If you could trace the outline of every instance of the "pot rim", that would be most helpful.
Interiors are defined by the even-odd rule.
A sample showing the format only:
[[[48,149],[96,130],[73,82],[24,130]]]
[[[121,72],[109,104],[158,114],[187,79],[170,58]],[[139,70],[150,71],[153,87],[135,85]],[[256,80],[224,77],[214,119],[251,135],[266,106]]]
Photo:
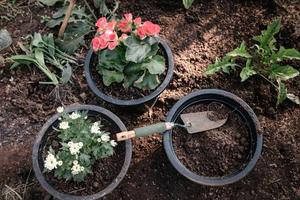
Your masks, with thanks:
[[[39,155],[43,152],[41,144],[45,136],[47,130],[51,127],[53,123],[57,121],[61,114],[57,113],[48,120],[47,121],[39,132],[36,139],[33,147],[32,156],[33,169],[36,177],[43,188],[50,194],[56,198],[63,200],[93,200],[98,199],[112,192],[120,183],[125,176],[129,167],[131,161],[132,153],[132,145],[131,140],[125,140],[125,149],[126,149],[124,162],[121,170],[117,177],[113,180],[111,184],[99,192],[91,195],[85,196],[78,196],[62,193],[53,188],[46,180],[44,176],[40,167],[39,160]],[[126,127],[120,119],[114,114],[110,111],[104,108],[98,106],[90,105],[72,105],[65,108],[65,112],[69,113],[76,111],[93,111],[98,113],[102,115],[106,118],[112,120],[118,127],[122,131],[127,131]]]
[[[181,99],[173,106],[166,119],[167,122],[175,122],[179,115],[184,109],[200,100],[218,100],[230,106],[231,103],[233,103],[240,106],[239,114],[241,114],[244,119],[248,121],[249,134],[251,142],[250,141],[251,146],[249,154],[250,154],[250,159],[246,166],[241,170],[235,173],[220,177],[216,177],[202,176],[195,173],[186,168],[181,162],[178,158],[175,152],[173,147],[172,136],[172,130],[165,132],[163,138],[164,148],[168,158],[175,169],[181,174],[190,180],[196,183],[211,186],[221,186],[233,183],[238,181],[243,178],[253,169],[261,154],[263,141],[263,135],[261,134],[261,130],[259,122],[254,112],[249,105],[245,103],[242,99],[231,93],[223,90],[217,89],[202,89],[189,94]]]
[[[174,71],[174,62],[172,53],[170,48],[167,43],[167,42],[160,38],[159,39],[159,45],[164,52],[166,57],[167,65],[167,70],[165,78],[163,82],[152,92],[148,95],[137,99],[124,100],[116,98],[113,97],[105,94],[100,90],[98,88],[95,82],[92,77],[91,70],[91,64],[90,64],[92,56],[96,55],[94,54],[92,49],[89,50],[87,56],[86,55],[84,66],[85,76],[89,87],[95,95],[107,102],[120,106],[137,106],[148,102],[152,100],[158,96],[164,91],[171,81]]]

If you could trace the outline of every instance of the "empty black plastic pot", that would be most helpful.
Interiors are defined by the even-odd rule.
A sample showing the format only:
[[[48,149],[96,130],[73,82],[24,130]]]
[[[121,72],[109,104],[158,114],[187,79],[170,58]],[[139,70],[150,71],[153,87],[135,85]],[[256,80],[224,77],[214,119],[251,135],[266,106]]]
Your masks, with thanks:
[[[85,74],[86,79],[89,87],[95,95],[96,95],[103,100],[112,104],[114,104],[120,106],[138,106],[149,102],[153,100],[161,94],[166,88],[169,84],[173,76],[174,69],[174,65],[173,56],[170,48],[166,42],[164,40],[160,39],[159,46],[161,50],[162,50],[166,60],[167,70],[165,78],[159,86],[152,92],[148,95],[137,99],[125,100],[115,98],[104,93],[98,88],[95,81],[93,75],[92,77],[91,68],[93,67],[92,63],[93,57],[97,56],[96,55],[93,51],[94,50],[90,49],[86,57],[84,66]]]
[[[62,193],[58,191],[49,183],[46,180],[43,173],[43,160],[42,156],[48,135],[49,130],[52,129],[52,126],[58,123],[59,114],[56,114],[47,121],[39,132],[33,147],[32,160],[33,164],[33,168],[36,177],[43,188],[51,195],[55,198],[62,200],[93,200],[98,199],[108,194],[114,190],[119,184],[122,180],[126,174],[130,164],[132,155],[132,144],[130,140],[125,141],[125,157],[123,165],[118,175],[112,182],[112,183],[102,190],[97,193],[86,196],[78,196]],[[65,108],[65,113],[70,113],[76,111],[87,111],[88,116],[96,116],[100,115],[102,119],[104,119],[108,121],[116,127],[120,131],[126,131],[126,128],[122,121],[113,113],[101,107],[90,105],[76,105]]]
[[[171,163],[175,168],[178,172],[187,178],[196,183],[211,186],[220,186],[230,184],[240,180],[244,177],[253,169],[261,154],[262,149],[263,137],[260,131],[260,125],[256,116],[252,109],[241,99],[235,95],[231,93],[222,90],[216,89],[204,89],[191,93],[184,97],[175,104],[169,113],[167,117],[166,121],[171,122],[175,122],[183,111],[188,107],[194,104],[204,103],[211,102],[218,102],[223,104],[231,108],[236,110],[240,116],[246,123],[248,127],[249,131],[250,145],[249,157],[249,161],[243,169],[232,174],[220,177],[215,177],[201,176],[191,171],[184,166],[178,158],[175,152],[173,147],[172,136],[172,131],[167,131],[164,135],[163,139],[165,152]]]

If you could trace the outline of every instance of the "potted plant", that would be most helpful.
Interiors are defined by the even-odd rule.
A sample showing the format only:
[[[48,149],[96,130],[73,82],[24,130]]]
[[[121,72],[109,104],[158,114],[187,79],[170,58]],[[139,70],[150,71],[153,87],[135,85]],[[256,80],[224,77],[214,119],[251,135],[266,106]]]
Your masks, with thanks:
[[[62,200],[73,199],[97,199],[102,197],[111,192],[121,181],[124,177],[128,169],[130,163],[132,151],[131,141],[129,140],[124,143],[118,143],[112,139],[115,133],[127,130],[119,118],[109,111],[100,107],[88,105],[81,105],[79,106],[72,106],[65,109],[61,107],[56,110],[60,113],[55,115],[47,121],[39,133],[33,148],[33,166],[37,179],[45,190],[54,197]]]
[[[97,33],[92,41],[92,48],[88,53],[85,63],[85,74],[89,86],[94,93],[102,99],[113,104],[124,106],[131,106],[143,104],[157,97],[167,86],[172,79],[174,65],[171,51],[166,42],[159,38],[160,26],[149,21],[142,22],[140,17],[133,19],[132,14],[128,13],[120,20],[108,20],[104,17],[100,18],[96,24],[97,28]]]

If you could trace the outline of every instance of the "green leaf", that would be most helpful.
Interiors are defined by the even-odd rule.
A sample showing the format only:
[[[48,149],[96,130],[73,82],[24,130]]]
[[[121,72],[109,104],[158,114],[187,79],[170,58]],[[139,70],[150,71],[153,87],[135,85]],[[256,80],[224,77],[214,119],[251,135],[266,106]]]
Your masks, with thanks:
[[[72,74],[72,67],[67,63],[65,67],[63,68],[62,73],[60,80],[61,85],[62,84],[65,84],[69,82],[71,78]]]
[[[3,48],[4,49],[8,47],[12,44],[12,39],[9,33],[6,29],[2,29],[1,31],[0,29],[0,52]]]
[[[98,64],[97,68],[99,69],[103,68],[108,69],[118,70],[116,71],[122,72],[127,64],[127,61],[126,61],[124,56],[125,52],[125,48],[123,48],[120,46],[119,46],[113,50],[106,49],[99,52],[98,55]]]
[[[42,46],[40,44],[44,45],[43,44],[43,42],[44,42],[41,34],[39,33],[34,33],[33,40],[32,38],[31,45],[37,47]]]
[[[138,63],[143,62],[147,55],[151,50],[151,46],[150,45],[146,43],[142,43],[141,41],[136,38],[132,36],[130,36],[125,40],[125,44],[127,47],[125,55],[126,60],[129,61],[136,63]]]
[[[64,34],[64,36],[62,40],[58,40],[56,41],[58,46],[67,53],[72,54],[80,47],[85,44],[84,40],[84,36],[91,30],[91,26],[90,25],[83,22],[79,22],[75,23],[69,24]]]
[[[195,0],[183,0],[183,4],[186,9],[190,8],[194,1]]]
[[[274,48],[274,44],[276,41],[274,37],[280,30],[281,25],[280,20],[281,19],[277,19],[269,25],[268,24],[267,30],[263,31],[261,35],[257,36],[256,36],[253,38],[254,40],[259,42],[261,47],[262,48],[266,50],[272,49]]]
[[[101,73],[103,77],[103,81],[104,85],[109,86],[113,83],[117,82],[118,83],[122,82],[124,78],[124,77],[123,73],[115,71],[105,70],[107,69],[103,69],[102,68]]]
[[[243,82],[253,75],[257,74],[258,73],[254,70],[253,69],[251,66],[251,61],[249,58],[246,63],[246,66],[242,69],[240,73],[241,81]]]
[[[289,79],[293,78],[299,75],[299,71],[294,68],[293,67],[288,65],[284,66],[279,65],[277,64],[273,64],[271,68],[268,70],[269,74],[269,78],[272,79],[278,79],[278,78],[285,81]]]
[[[230,61],[230,59],[225,57],[225,58],[221,60],[217,58],[214,64],[209,65],[205,72],[205,74],[209,75],[212,74],[216,73],[217,72],[222,71],[226,73],[230,73],[230,69],[234,69],[235,65],[236,66],[238,65]]]
[[[110,11],[107,6],[105,0],[93,0],[95,8],[99,9],[100,14],[101,16],[105,16],[109,14],[110,12]]]
[[[166,69],[165,65],[165,61],[163,57],[159,55],[157,55],[153,57],[150,61],[151,62],[143,63],[143,64],[145,68],[147,68],[150,74],[160,74],[164,73],[164,72]]]
[[[293,94],[289,93],[288,92],[287,97],[288,99],[297,104],[300,105],[300,98],[297,96]]]
[[[123,85],[126,89],[127,88],[133,85],[136,80],[141,76],[143,71],[139,71],[141,72],[131,73],[124,76],[124,81]]]
[[[225,56],[227,56],[231,58],[241,57],[246,58],[251,58],[252,56],[247,52],[245,42],[242,42],[240,46],[240,47],[237,48],[230,52]]]
[[[289,49],[285,49],[285,48],[281,46],[278,52],[277,53],[272,55],[272,58],[273,62],[279,62],[284,60],[285,59],[296,59],[300,60],[300,52],[293,48]]]
[[[56,4],[58,2],[63,2],[63,0],[40,0],[38,1],[47,6],[52,6]]]
[[[284,83],[282,83],[279,79],[278,81],[278,91],[277,102],[277,106],[283,102],[287,97],[287,89]]]
[[[134,86],[143,90],[152,90],[154,89],[158,86],[160,82],[157,75],[154,75],[149,73],[145,71],[143,75],[137,80],[134,82]]]

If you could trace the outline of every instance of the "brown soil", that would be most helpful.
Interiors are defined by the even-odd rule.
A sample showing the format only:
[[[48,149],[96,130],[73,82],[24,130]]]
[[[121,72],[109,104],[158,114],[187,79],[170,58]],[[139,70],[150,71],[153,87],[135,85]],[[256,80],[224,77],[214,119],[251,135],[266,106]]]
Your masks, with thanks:
[[[133,86],[126,88],[123,87],[122,83],[114,83],[110,86],[105,86],[102,80],[102,76],[96,71],[97,60],[95,56],[93,56],[92,59],[93,67],[91,68],[92,78],[95,82],[98,89],[105,94],[114,98],[122,100],[129,100],[142,98],[151,94],[155,89],[153,90],[143,90]],[[166,76],[166,72],[162,73],[164,74],[159,75],[159,78],[161,84]],[[163,55],[162,51],[157,52],[161,55]]]
[[[164,120],[166,115],[176,101],[193,90],[207,88],[220,88],[231,92],[237,95],[247,102],[254,110],[257,115],[262,127],[264,138],[263,152],[257,164],[252,172],[242,180],[237,183],[222,187],[208,187],[195,184],[181,176],[172,166],[169,162],[162,147],[162,137],[158,135],[146,138],[134,139],[133,159],[127,175],[118,188],[104,199],[111,200],[124,199],[171,200],[169,199],[188,200],[208,199],[212,200],[225,199],[262,200],[293,200],[300,199],[300,107],[288,101],[276,108],[276,91],[264,80],[254,77],[241,84],[238,74],[231,76],[224,74],[218,74],[211,76],[204,76],[203,71],[216,57],[220,57],[236,47],[243,41],[253,45],[252,36],[258,34],[273,20],[278,17],[282,17],[282,28],[280,34],[276,37],[279,44],[300,50],[299,36],[299,3],[295,1],[284,1],[285,6],[279,6],[270,0],[249,0],[245,1],[237,0],[209,1],[199,0],[188,10],[184,9],[180,0],[155,0],[149,1],[135,0],[125,0],[121,2],[119,13],[129,12],[160,24],[162,29],[161,36],[169,41],[175,60],[175,72],[173,80],[167,90],[162,94],[153,108],[148,111],[123,110],[103,102],[93,95],[87,87],[82,65],[74,68],[73,82],[62,88],[62,102],[56,102],[52,95],[48,95],[54,88],[46,85],[39,85],[38,82],[46,79],[41,73],[33,68],[24,67],[13,71],[9,70],[9,63],[0,66],[0,186],[5,191],[9,191],[5,185],[10,186],[27,199],[42,199],[46,194],[36,181],[31,170],[31,151],[34,138],[46,120],[55,113],[55,108],[60,104],[69,105],[75,103],[85,103],[103,106],[117,114],[129,129]],[[12,9],[0,7],[0,16],[16,14],[10,21],[0,19],[0,26],[12,33],[14,44],[11,49],[1,52],[1,56],[7,57],[14,54],[14,50],[18,49],[16,43],[22,40],[22,36],[35,31],[47,31],[40,22],[41,16],[53,8],[39,8],[34,1],[21,1],[17,0],[13,7],[25,12],[21,13],[13,13]],[[288,82],[288,91],[300,96],[300,76]],[[84,48],[76,55],[82,64],[88,48]],[[290,63],[299,70],[300,61]]]
[[[173,145],[176,154],[179,160],[191,171],[199,175],[214,177],[219,177],[231,174],[244,168],[245,164],[247,164],[247,157],[249,153],[249,142],[247,125],[244,123],[237,113],[228,108],[224,105],[222,109],[219,109],[220,113],[224,113],[222,119],[226,118],[227,114],[229,116],[227,122],[221,127],[200,133],[189,134],[184,128],[175,128],[172,133]],[[182,113],[190,113],[208,111],[213,111],[211,104],[196,104],[185,109]],[[177,123],[182,123],[181,119],[177,119]]]
[[[45,173],[46,180],[52,185],[52,187],[59,191],[67,194],[83,196],[87,195],[91,195],[101,191],[107,187],[117,176],[120,172],[124,162],[125,154],[125,144],[126,143],[122,142],[114,149],[115,151],[114,155],[103,159],[97,160],[92,167],[93,174],[86,175],[84,182],[79,182],[60,180],[54,176],[54,172],[49,173]],[[57,137],[57,133],[54,129],[49,132],[46,148],[44,150],[43,156],[44,160],[50,145],[57,152],[61,146],[59,144],[61,143]],[[112,136],[119,131],[115,124],[109,123],[108,121],[101,119],[100,115],[95,121],[99,121],[100,119],[102,125],[104,125],[102,130],[105,130],[106,132],[110,132]]]

